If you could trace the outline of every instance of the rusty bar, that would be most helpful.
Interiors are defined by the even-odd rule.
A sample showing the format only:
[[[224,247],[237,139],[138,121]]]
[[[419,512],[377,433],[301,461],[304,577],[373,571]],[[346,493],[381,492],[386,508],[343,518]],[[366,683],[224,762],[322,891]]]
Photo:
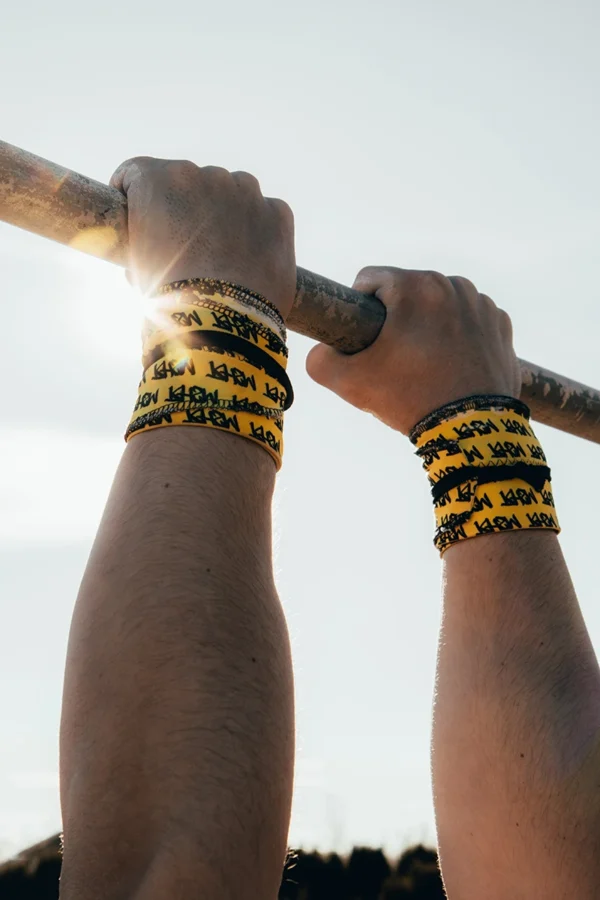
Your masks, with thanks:
[[[530,406],[534,420],[549,426],[596,443],[600,443],[600,392],[590,387],[521,359],[522,385],[521,398]]]
[[[122,266],[126,265],[127,243],[127,216],[126,201],[120,193],[106,185],[64,168],[4,142],[0,142],[0,220]],[[292,330],[330,345],[346,353],[359,352],[375,340],[385,320],[385,308],[375,296],[365,295],[302,268],[297,268],[297,296],[288,323]],[[523,380],[522,398],[531,408],[534,419],[550,426],[600,444],[600,392],[526,361],[521,361]]]

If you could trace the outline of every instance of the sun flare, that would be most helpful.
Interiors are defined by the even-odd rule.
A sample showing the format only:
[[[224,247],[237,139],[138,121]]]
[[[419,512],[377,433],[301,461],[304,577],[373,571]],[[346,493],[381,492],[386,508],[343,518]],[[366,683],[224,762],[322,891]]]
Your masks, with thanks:
[[[141,336],[144,317],[147,313],[147,302],[140,292],[129,285],[123,269],[81,257],[74,265],[72,282],[73,288],[70,299],[71,319],[76,338],[97,355],[105,358],[123,362],[139,361],[141,356]]]

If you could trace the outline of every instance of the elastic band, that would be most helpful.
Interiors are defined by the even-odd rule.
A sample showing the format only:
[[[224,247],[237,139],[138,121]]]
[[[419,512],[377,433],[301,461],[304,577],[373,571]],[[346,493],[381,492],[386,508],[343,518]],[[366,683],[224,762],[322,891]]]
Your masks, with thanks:
[[[163,286],[158,295],[164,298],[147,317],[143,334],[143,375],[138,387],[138,395],[125,437],[126,442],[135,435],[166,426],[206,427],[228,432],[252,441],[267,450],[279,471],[282,463],[284,411],[290,408],[294,398],[292,385],[286,371],[288,352],[284,341],[285,327],[279,311],[259,295],[238,286],[211,279],[194,279]]]
[[[538,529],[560,532],[551,487],[551,473],[543,450],[531,426],[529,407],[514,398],[484,395],[464,398],[432,412],[414,427],[410,435],[427,474],[433,500],[436,524],[434,543],[441,555],[454,543],[482,535],[507,531]]]
[[[162,343],[170,337],[192,330],[218,331],[224,333],[233,333],[260,346],[262,341],[267,352],[287,359],[288,351],[283,339],[273,328],[262,323],[258,318],[226,304],[204,296],[186,294],[184,298],[170,306],[163,306],[147,320],[143,333],[143,346],[148,352],[155,343]],[[209,322],[205,314],[209,313]]]
[[[534,487],[537,491],[541,491],[545,483],[551,481],[551,473],[548,466],[534,466],[520,462],[511,465],[487,467],[464,466],[445,476],[432,486],[431,493],[434,502],[438,501],[442,496],[454,488],[474,479],[479,485],[516,479],[524,481]]]
[[[217,332],[199,330],[177,335],[177,344],[190,349],[201,349],[211,351],[231,352],[241,356],[254,366],[263,370],[281,385],[286,392],[286,400],[282,410],[287,411],[292,405],[294,398],[292,385],[286,370],[262,349],[235,335]],[[167,341],[154,347],[151,351],[143,356],[143,366],[145,371],[154,363],[168,354],[171,342]]]
[[[126,434],[126,440],[130,440],[135,434],[166,426],[206,427],[229,432],[250,440],[264,448],[274,460],[277,470],[281,469],[283,448],[283,420],[270,420],[258,419],[246,413],[238,413],[228,414],[220,409],[200,409],[180,411],[158,410],[146,417],[141,417],[130,424]]]
[[[530,410],[528,406],[516,398],[502,395],[472,395],[472,396],[451,402],[440,408],[431,412],[417,423],[409,433],[409,438],[414,445],[423,434],[461,413],[472,411],[490,411],[495,410],[505,412],[514,412],[530,420]]]

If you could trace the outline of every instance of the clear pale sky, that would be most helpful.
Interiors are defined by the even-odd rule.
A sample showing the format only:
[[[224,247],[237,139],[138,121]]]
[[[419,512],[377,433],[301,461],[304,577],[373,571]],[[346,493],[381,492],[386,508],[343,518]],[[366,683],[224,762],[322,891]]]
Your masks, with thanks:
[[[285,197],[296,213],[298,263],[348,284],[367,263],[432,269],[468,277],[512,315],[518,355],[598,387],[600,138],[598,115],[600,7],[592,0],[405,0],[197,3],[84,5],[65,0],[51,8],[37,0],[4,9],[0,37],[0,138],[105,182],[122,159],[139,154],[186,159],[254,172],[268,195]],[[298,764],[290,844],[345,851],[355,843],[381,844],[394,854],[411,840],[435,840],[429,771],[429,739],[440,601],[440,563],[431,543],[433,518],[426,481],[407,441],[309,382],[303,367],[310,341],[291,335],[290,369],[297,400],[286,421],[286,455],[276,494],[276,566],[293,643],[297,697]],[[140,375],[136,301],[121,270],[0,224],[1,332],[4,349],[0,464],[0,857],[59,830],[58,733],[66,642],[76,592],[117,462]],[[598,446],[538,427],[550,462],[564,546],[594,644],[600,649],[595,507],[584,501],[600,459]]]

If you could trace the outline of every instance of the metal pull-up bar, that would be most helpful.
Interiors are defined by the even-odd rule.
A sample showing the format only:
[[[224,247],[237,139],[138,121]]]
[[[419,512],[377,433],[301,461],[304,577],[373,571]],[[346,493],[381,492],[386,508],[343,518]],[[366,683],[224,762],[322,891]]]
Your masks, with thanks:
[[[127,210],[125,198],[116,190],[9,144],[0,141],[0,220],[120,265],[126,265],[127,247]],[[374,296],[364,294],[298,267],[296,298],[287,323],[292,330],[348,353],[359,352],[375,340],[385,320],[385,306]],[[521,359],[523,385],[521,397],[530,406],[534,420],[600,444],[600,392]]]

